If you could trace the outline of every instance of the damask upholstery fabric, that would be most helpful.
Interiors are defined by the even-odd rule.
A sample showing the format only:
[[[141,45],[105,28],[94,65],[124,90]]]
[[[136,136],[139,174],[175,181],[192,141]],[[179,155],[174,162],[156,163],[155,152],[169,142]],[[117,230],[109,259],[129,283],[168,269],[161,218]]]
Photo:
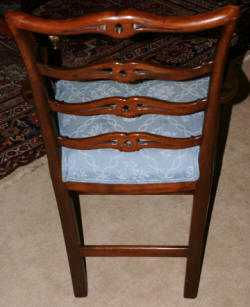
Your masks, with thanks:
[[[123,152],[113,149],[81,150],[62,148],[62,172],[64,181],[118,184],[138,184],[196,181],[199,176],[198,160],[199,152],[199,145],[191,148],[174,150],[156,149],[144,149],[134,152]],[[182,116],[171,116],[151,114],[132,118],[124,118],[113,115],[77,116],[58,113],[59,129],[61,135],[73,138],[88,137],[104,133],[117,131],[126,132],[147,132],[169,137],[187,137],[199,135],[202,131],[204,116],[203,112]],[[209,81],[208,76],[194,80],[178,82],[153,80],[134,83],[121,83],[109,80],[80,82],[60,80],[56,84],[56,100],[72,103],[85,102],[106,97],[119,96],[127,97],[134,96],[143,96],[176,102],[188,102],[207,96]]]

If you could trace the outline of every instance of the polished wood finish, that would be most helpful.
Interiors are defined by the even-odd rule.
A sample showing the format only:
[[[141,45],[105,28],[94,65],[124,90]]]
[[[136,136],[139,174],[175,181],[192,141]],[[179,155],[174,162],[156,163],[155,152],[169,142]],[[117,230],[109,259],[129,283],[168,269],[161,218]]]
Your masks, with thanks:
[[[71,104],[65,103],[58,101],[53,100],[49,100],[49,106],[52,111],[58,112],[66,114],[88,116],[92,115],[107,114],[112,114],[118,116],[126,117],[130,118],[145,114],[179,115],[183,115],[201,111],[206,109],[207,102],[206,98],[192,102],[186,103],[174,103],[146,97],[134,96],[128,98],[124,97],[111,97],[97,100],[85,103],[77,103]]]
[[[187,264],[184,293],[185,297],[193,298],[197,296],[205,242],[206,227],[213,173],[216,139],[219,115],[220,94],[227,52],[232,34],[239,14],[238,7],[228,6],[209,13],[186,17],[161,17],[146,13],[133,10],[103,12],[67,20],[46,20],[18,12],[9,12],[6,17],[9,27],[16,40],[23,57],[29,76],[34,96],[35,103],[48,156],[49,167],[59,210],[69,261],[75,296],[87,296],[87,280],[85,262],[85,256],[178,256],[187,258]],[[212,29],[216,27],[221,29],[214,60],[199,67],[171,69],[146,63],[136,62],[121,63],[116,61],[112,61],[73,69],[57,68],[37,61],[30,36],[31,32],[49,35],[69,35],[91,33],[105,34],[117,38],[126,38],[141,32],[194,32]],[[84,246],[78,194],[193,194],[193,206],[189,242],[188,246]],[[119,150],[132,151],[146,147],[173,148],[181,148],[200,144],[200,153],[199,162],[200,176],[198,180],[194,182],[131,185],[127,184],[109,184],[66,182],[62,182],[60,146],[85,149],[105,148],[107,142],[109,148],[115,148]],[[211,74],[209,93],[207,99],[175,106],[171,103],[143,97],[134,97],[127,99],[123,97],[116,97],[68,106],[64,103],[54,101],[54,97],[50,95],[51,90],[45,86],[48,78],[55,78],[71,80],[111,79],[121,82],[130,82],[142,79],[184,80],[200,76],[206,74]],[[149,113],[182,115],[204,109],[206,113],[202,137],[184,139],[168,138],[135,131],[129,134],[120,131],[86,139],[66,139],[59,135],[55,124],[53,115],[54,111],[78,115],[113,114],[118,116],[131,117]],[[141,143],[140,139],[146,140]]]
[[[230,104],[232,100],[236,95],[239,89],[239,82],[238,75],[234,70],[233,72],[233,68],[229,66],[230,67],[227,67],[225,75],[225,79],[223,80],[223,84],[220,97],[220,103],[223,104]]]
[[[186,138],[180,138],[166,137],[152,134],[148,133],[138,132],[129,133],[117,132],[108,133],[97,136],[85,138],[69,138],[61,136],[57,138],[59,146],[62,146],[74,149],[85,150],[108,148],[116,149],[121,151],[128,152],[137,151],[144,148],[151,148],[174,149],[181,149],[196,146],[201,144],[201,136],[192,137]]]
[[[44,76],[58,79],[62,76],[64,76],[64,80],[85,80],[104,79],[108,79],[120,82],[130,82],[147,79],[168,80],[178,81],[185,80],[201,76],[211,72],[212,62],[199,66],[191,68],[177,68],[173,69],[150,64],[143,62],[130,62],[122,63],[115,61],[108,61],[100,64],[90,65],[76,69],[77,68],[55,68],[51,66],[39,63],[37,65],[39,72]]]
[[[12,36],[12,34],[8,27],[7,23],[5,21],[4,17],[0,16],[0,34],[6,34],[4,35]]]
[[[119,245],[115,245],[111,246],[107,245],[102,246],[92,245],[87,245],[79,249],[82,256],[106,257],[188,257],[188,246],[149,246]]]
[[[95,33],[108,35],[115,38],[126,38],[139,33],[146,32],[156,32],[179,33],[198,32],[225,25],[230,22],[236,21],[238,17],[236,16],[235,11],[236,8],[232,6],[228,6],[214,11],[192,16],[178,17],[180,16],[170,16],[164,17],[144,12],[140,12],[135,10],[112,11],[108,11],[91,14],[81,17],[64,20],[45,20],[39,17],[26,15],[22,13],[15,12],[16,19],[15,23],[17,28],[37,33],[53,35],[74,35],[90,33]]]
[[[119,184],[108,184],[90,183],[68,182],[64,182],[68,190],[76,191],[81,194],[91,194],[89,195],[97,194],[106,195],[104,194],[113,195],[120,195],[118,194],[127,195],[137,195],[146,194],[150,195],[157,194],[193,194],[195,190],[196,183],[197,182],[194,181],[190,182],[169,183],[153,184]]]

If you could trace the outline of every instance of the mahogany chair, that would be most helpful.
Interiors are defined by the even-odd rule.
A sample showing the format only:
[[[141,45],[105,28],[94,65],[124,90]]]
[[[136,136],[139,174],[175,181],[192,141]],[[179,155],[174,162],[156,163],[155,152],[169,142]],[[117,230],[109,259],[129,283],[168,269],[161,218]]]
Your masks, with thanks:
[[[67,20],[46,20],[19,12],[7,12],[6,19],[19,47],[29,75],[46,148],[50,172],[59,210],[68,256],[75,297],[87,296],[87,284],[85,258],[90,256],[135,257],[187,257],[184,297],[193,298],[197,296],[206,236],[206,228],[211,188],[213,181],[215,149],[219,114],[219,98],[229,44],[239,14],[237,6],[228,6],[208,13],[186,17],[161,17],[133,10],[119,11],[107,11]],[[89,33],[105,34],[117,39],[126,38],[143,32],[195,32],[208,30],[218,27],[220,35],[213,61],[197,67],[189,68],[168,68],[145,62],[126,62],[110,61],[78,68],[54,67],[37,60],[31,37],[37,33],[49,35],[75,35]],[[78,194],[193,194],[193,204],[189,242],[186,246],[141,246],[84,245]]]
[[[4,17],[0,16],[0,33],[2,34],[11,35],[11,33],[5,21]]]

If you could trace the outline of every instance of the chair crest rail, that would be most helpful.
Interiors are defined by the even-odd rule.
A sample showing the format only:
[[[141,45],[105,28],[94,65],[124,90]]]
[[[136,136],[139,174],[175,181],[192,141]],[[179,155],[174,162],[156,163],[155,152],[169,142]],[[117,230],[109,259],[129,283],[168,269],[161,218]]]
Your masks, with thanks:
[[[49,20],[44,24],[43,19],[35,16],[31,16],[22,12],[14,14],[14,19],[12,20],[12,12],[8,12],[6,16],[10,20],[20,29],[51,35],[72,35],[88,33],[99,33],[108,35],[115,38],[126,38],[141,32],[192,32],[206,30],[225,25],[229,20],[236,19],[235,7],[231,6],[224,8],[220,8],[214,11],[192,16],[162,16],[157,16],[153,14],[130,9],[131,10],[113,11],[108,11],[91,14],[81,17],[68,19],[67,21],[53,20]]]
[[[91,150],[96,149],[109,148],[116,149],[121,151],[128,152],[137,151],[144,148],[151,148],[174,149],[181,149],[190,147],[200,145],[201,141],[201,136],[198,136],[186,138],[176,138],[161,136],[149,133],[139,132],[126,133],[122,132],[114,132],[86,138],[71,138],[59,136],[57,139],[59,145],[62,146],[74,149],[85,150]]]
[[[178,81],[190,79],[211,73],[212,69],[212,62],[206,63],[202,65],[190,68],[169,68],[143,62],[131,62],[121,63],[117,61],[108,61],[101,64],[96,64],[78,68],[59,68],[40,63],[37,63],[37,67],[40,74],[47,77],[66,80],[83,80],[104,79],[108,79],[121,82],[132,82],[138,80],[148,79],[167,80]]]

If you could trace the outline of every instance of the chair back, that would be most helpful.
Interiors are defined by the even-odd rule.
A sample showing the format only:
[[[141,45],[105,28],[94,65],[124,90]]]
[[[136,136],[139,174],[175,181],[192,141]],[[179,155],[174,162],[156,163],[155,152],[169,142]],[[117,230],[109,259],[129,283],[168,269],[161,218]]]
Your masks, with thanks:
[[[236,6],[228,6],[217,10],[198,15],[183,17],[172,16],[162,17],[147,13],[133,10],[115,11],[107,11],[67,20],[47,20],[20,12],[8,12],[6,18],[9,26],[16,40],[23,57],[29,76],[34,96],[35,105],[37,110],[46,147],[51,171],[55,171],[60,177],[60,146],[84,150],[104,148],[111,148],[129,152],[147,148],[180,149],[200,145],[200,176],[199,181],[206,182],[211,176],[217,127],[220,91],[223,78],[226,56],[239,11]],[[48,35],[59,35],[67,36],[92,33],[107,35],[117,39],[124,39],[143,32],[179,33],[198,32],[210,30],[217,27],[220,33],[215,54],[213,61],[194,67],[170,68],[146,62],[134,61],[124,63],[117,61],[108,61],[76,68],[53,67],[38,60],[34,46],[33,35],[37,33]],[[210,85],[207,97],[187,103],[176,103],[141,96],[104,98],[86,103],[69,104],[56,101],[50,90],[46,87],[48,84],[47,79],[82,80],[92,80],[107,79],[122,82],[136,82],[147,79],[182,81],[199,77],[210,74]],[[109,114],[125,117],[134,117],[147,114],[182,115],[198,112],[202,110],[206,111],[202,135],[185,138],[176,138],[136,131],[131,133],[114,132],[87,138],[76,139],[60,136],[52,115],[56,112],[84,116],[88,115]]]

